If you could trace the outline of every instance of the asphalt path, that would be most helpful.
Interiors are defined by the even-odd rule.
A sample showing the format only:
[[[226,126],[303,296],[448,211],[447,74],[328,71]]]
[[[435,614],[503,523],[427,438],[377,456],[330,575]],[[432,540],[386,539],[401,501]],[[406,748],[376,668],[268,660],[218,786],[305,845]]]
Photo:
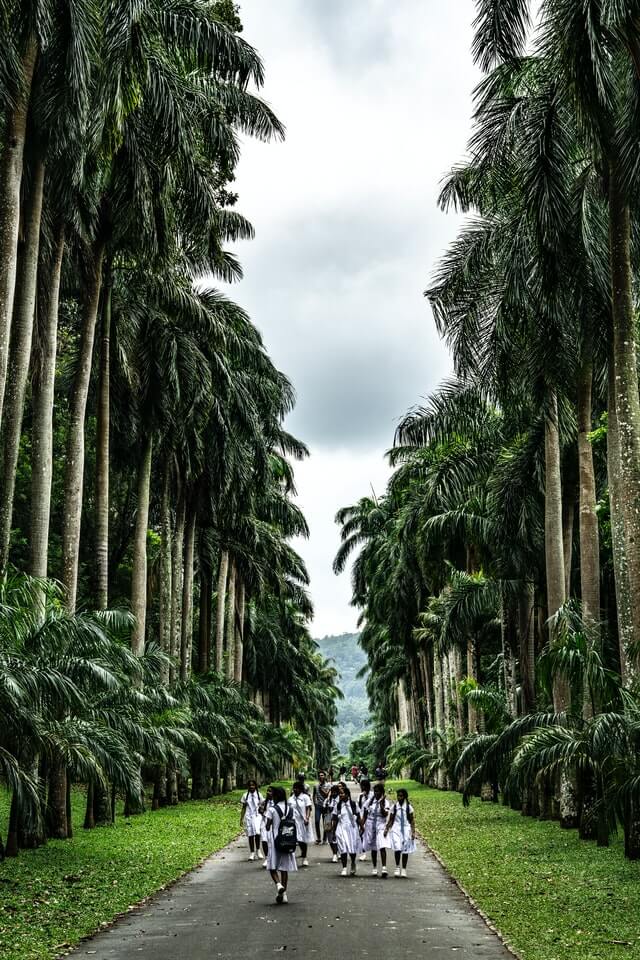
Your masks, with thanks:
[[[340,877],[340,864],[333,864],[328,846],[309,847],[310,866],[290,875],[288,904],[276,905],[274,884],[259,862],[248,862],[246,840],[233,843],[168,889],[77,948],[72,957],[90,956],[99,960],[199,960],[271,958],[280,952],[289,957],[325,956],[417,958],[435,960],[455,955],[480,960],[510,960],[514,958],[471,906],[448,875],[422,844],[409,860],[408,879],[394,878],[392,862],[389,879],[373,878],[370,861],[358,862],[357,877]]]

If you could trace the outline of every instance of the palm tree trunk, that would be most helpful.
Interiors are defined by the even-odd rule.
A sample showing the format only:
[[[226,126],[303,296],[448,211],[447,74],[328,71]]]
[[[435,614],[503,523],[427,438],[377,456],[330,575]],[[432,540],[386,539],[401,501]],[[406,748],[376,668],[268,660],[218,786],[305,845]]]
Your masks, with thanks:
[[[616,160],[610,164],[609,179],[610,252],[613,326],[614,382],[621,482],[619,490],[622,510],[631,605],[632,639],[635,646],[640,645],[640,400],[638,389],[636,334],[636,320],[633,307],[630,226],[630,215],[628,199],[621,184]]]
[[[563,536],[563,549],[565,580],[565,600],[571,596],[571,581],[573,557],[573,548],[574,530],[576,499],[574,490],[567,491],[565,486],[563,498],[562,518]]]
[[[436,741],[436,753],[441,760],[444,753],[444,748],[441,738],[446,736],[444,713],[443,658],[434,650],[434,686],[435,708],[435,723],[438,734]],[[437,769],[436,780],[436,786],[440,789],[446,788],[446,775],[444,770],[440,764]]]
[[[65,588],[68,609],[73,612],[76,606],[83,491],[83,483],[85,452],[84,435],[86,409],[91,371],[96,321],[100,298],[104,252],[104,244],[98,243],[94,249],[89,282],[86,290],[77,368],[71,395],[66,457],[62,560],[62,580]]]
[[[173,539],[172,556],[172,570],[171,581],[172,585],[171,600],[171,620],[170,655],[173,662],[170,674],[170,684],[174,681],[180,654],[182,614],[182,598],[184,567],[185,503],[184,492],[181,492],[176,510],[175,531]]]
[[[105,272],[101,339],[100,370],[98,392],[96,440],[96,504],[95,509],[96,521],[96,601],[98,609],[108,609],[109,560],[109,474],[110,462],[109,455],[110,433],[110,348],[112,287],[110,271]]]
[[[14,791],[11,796],[8,827],[7,832],[7,839],[4,854],[6,857],[13,858],[18,856],[19,849],[18,838],[19,814],[19,807],[17,793]]]
[[[578,416],[578,444],[580,493],[579,498],[580,546],[580,568],[582,611],[584,620],[592,625],[600,622],[600,587],[599,530],[596,509],[597,497],[592,445],[588,439],[592,428],[592,392],[593,366],[590,354],[583,361],[579,375],[577,412]]]
[[[226,669],[227,676],[230,680],[234,680],[235,616],[235,595],[236,573],[235,562],[231,560],[230,565],[228,581],[227,616],[226,637],[226,654],[227,658]]]
[[[433,729],[435,721],[434,716],[433,683],[433,671],[431,657],[429,651],[421,650],[419,654],[425,694],[425,705],[427,726],[429,730]]]
[[[515,657],[516,641],[515,637],[516,629],[515,611],[511,599],[503,595],[501,602],[501,630],[505,695],[510,716],[514,718],[518,715],[517,690],[515,679]]]
[[[183,681],[187,680],[191,672],[191,657],[193,633],[193,593],[194,571],[194,556],[196,529],[197,511],[193,505],[189,510],[189,516],[186,528],[184,555],[184,569],[182,603],[181,642],[180,669],[180,677]]]
[[[622,682],[625,687],[632,686],[635,676],[634,661],[631,653],[633,641],[633,629],[631,609],[631,592],[626,554],[626,539],[624,533],[624,519],[621,502],[622,494],[622,479],[620,467],[620,455],[615,392],[615,367],[612,355],[608,367],[608,418],[607,441],[607,469],[610,504],[612,547],[617,614],[619,651]]]
[[[469,635],[467,638],[466,667],[467,679],[476,680],[475,655],[475,644],[473,636]],[[468,717],[468,730],[470,734],[478,733],[478,717],[476,708],[471,703],[467,703]]]
[[[243,649],[244,629],[245,607],[245,587],[243,579],[237,575],[237,589],[236,593],[237,601],[237,623],[234,653],[234,676],[236,683],[240,684],[242,682],[243,666]]]
[[[132,652],[137,656],[143,656],[145,645],[147,597],[147,541],[149,514],[150,488],[153,444],[151,432],[146,438],[142,456],[138,471],[137,500],[136,520],[133,545],[132,574],[132,591],[131,606],[134,619],[131,641]]]
[[[22,429],[24,406],[33,334],[39,259],[40,228],[43,202],[45,171],[44,163],[36,162],[25,217],[25,241],[19,258],[17,295],[15,299],[2,424],[2,450],[0,492],[0,571],[5,570],[9,556],[16,475]]]
[[[63,760],[59,755],[55,755],[51,761],[48,774],[47,831],[49,837],[56,839],[66,839],[68,835],[67,810],[67,771]]]
[[[220,673],[223,669],[224,643],[225,606],[229,564],[229,554],[227,550],[221,550],[217,589],[216,625],[215,669]]]
[[[168,463],[165,468],[161,506],[161,539],[159,616],[160,644],[163,652],[169,657],[171,650],[172,616],[172,532],[170,498],[170,467]],[[162,678],[165,685],[169,682],[169,672],[167,668],[166,675]]]
[[[85,817],[83,827],[85,830],[94,829],[96,825],[95,821],[94,804],[94,784],[91,780],[87,785]]]
[[[45,307],[43,328],[39,337],[39,362],[36,367],[32,388],[32,435],[31,458],[32,474],[31,481],[30,574],[35,577],[46,577],[48,570],[48,550],[53,464],[53,417],[60,285],[65,246],[64,229],[59,227],[54,243],[53,258],[50,266],[47,288],[48,300]]]
[[[545,423],[545,551],[547,594],[547,618],[553,618],[565,601],[564,541],[563,536],[562,491],[560,464],[560,450],[557,397],[553,393],[550,398],[550,410]],[[556,676],[553,681],[553,690],[554,710],[559,713],[567,708],[569,694],[566,679]]]
[[[4,147],[0,169],[0,388],[0,423],[2,423],[4,394],[6,386],[10,335],[13,313],[18,257],[18,241],[20,222],[20,198],[28,114],[33,76],[38,51],[37,38],[33,34],[28,38],[21,64],[21,83],[14,102],[6,118],[4,126]]]
[[[533,712],[536,706],[535,687],[535,624],[534,601],[534,588],[532,583],[524,582],[519,594],[518,609],[519,654],[522,692],[522,709],[524,715]]]
[[[419,744],[424,748],[426,745],[426,739],[425,735],[426,723],[424,713],[425,698],[424,693],[422,672],[418,654],[414,654],[410,660],[410,664],[413,692],[412,700],[415,710],[415,722],[414,727],[417,734]]]
[[[200,595],[198,641],[198,668],[200,673],[207,673],[210,668],[211,640],[211,616],[212,594],[212,582],[211,571],[204,566],[201,558],[200,569]]]

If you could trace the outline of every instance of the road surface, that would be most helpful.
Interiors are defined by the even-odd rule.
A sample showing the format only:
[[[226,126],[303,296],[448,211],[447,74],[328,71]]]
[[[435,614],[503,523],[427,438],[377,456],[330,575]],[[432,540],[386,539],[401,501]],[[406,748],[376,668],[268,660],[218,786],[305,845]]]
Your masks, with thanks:
[[[358,863],[358,876],[343,878],[339,875],[340,866],[330,862],[329,847],[310,846],[310,866],[290,875],[288,905],[275,904],[275,886],[259,862],[247,862],[246,841],[236,841],[143,907],[126,915],[110,928],[80,945],[71,955],[76,958],[90,956],[98,960],[256,960],[284,953],[287,957],[340,956],[347,958],[418,958],[430,960],[456,956],[478,960],[506,960],[514,958],[473,909],[434,858],[420,844],[418,853],[410,858],[408,879],[395,879],[391,873],[387,880],[372,878],[370,862]]]

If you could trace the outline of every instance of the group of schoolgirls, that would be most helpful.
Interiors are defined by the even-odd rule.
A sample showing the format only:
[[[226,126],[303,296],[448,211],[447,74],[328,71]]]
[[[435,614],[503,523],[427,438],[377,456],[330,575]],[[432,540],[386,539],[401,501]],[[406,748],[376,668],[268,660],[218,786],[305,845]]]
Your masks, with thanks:
[[[402,788],[397,791],[397,800],[391,803],[386,796],[384,784],[378,782],[372,787],[368,778],[360,781],[360,793],[357,800],[353,800],[349,789],[343,782],[331,786],[329,797],[326,802],[327,810],[331,817],[331,827],[326,836],[333,853],[333,862],[342,862],[341,876],[347,876],[347,867],[350,859],[350,875],[355,876],[357,858],[364,862],[371,855],[372,875],[387,878],[387,850],[393,850],[396,868],[393,876],[407,878],[408,856],[416,851],[414,810],[409,801],[408,792]],[[380,861],[380,874],[378,874],[378,856]],[[330,824],[327,817],[325,828]]]
[[[396,867],[394,877],[406,877],[408,858],[416,849],[414,812],[405,789],[398,790],[396,802],[389,803],[382,782],[372,786],[369,780],[361,780],[359,797],[354,801],[346,784],[322,782],[324,798],[321,817],[314,820],[319,834],[315,837],[311,818],[314,807],[307,785],[301,777],[294,784],[290,798],[281,787],[269,786],[263,796],[255,781],[250,781],[242,798],[241,824],[245,830],[249,845],[249,860],[254,861],[263,853],[263,867],[269,871],[276,888],[276,903],[287,903],[288,874],[298,869],[295,848],[299,845],[302,867],[309,867],[308,844],[315,842],[321,844],[319,819],[322,824],[325,842],[329,844],[332,852],[332,861],[341,863],[341,876],[347,876],[350,860],[350,875],[355,877],[357,856],[363,862],[370,853],[374,876],[378,877],[378,854],[382,879],[387,877],[387,849],[393,850]],[[314,789],[314,797],[317,806],[318,791]]]
[[[288,799],[285,790],[277,786],[269,786],[264,795],[260,793],[256,781],[250,780],[241,801],[242,807],[240,820],[249,841],[249,860],[254,862],[261,851],[264,858],[262,866],[268,870],[276,888],[276,903],[288,903],[288,873],[297,871],[296,846],[300,847],[303,867],[308,867],[308,845],[314,838],[310,817],[313,804],[301,781],[296,781],[291,795]]]

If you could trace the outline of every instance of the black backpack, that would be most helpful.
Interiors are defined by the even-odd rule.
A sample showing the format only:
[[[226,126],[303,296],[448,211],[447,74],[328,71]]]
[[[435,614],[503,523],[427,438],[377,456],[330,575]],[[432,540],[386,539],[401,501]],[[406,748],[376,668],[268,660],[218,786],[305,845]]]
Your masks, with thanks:
[[[284,815],[280,816],[277,834],[274,841],[276,849],[281,853],[291,853],[295,852],[297,844],[297,831],[295,822],[291,808],[287,805]],[[280,814],[280,808],[278,805],[278,811]]]

